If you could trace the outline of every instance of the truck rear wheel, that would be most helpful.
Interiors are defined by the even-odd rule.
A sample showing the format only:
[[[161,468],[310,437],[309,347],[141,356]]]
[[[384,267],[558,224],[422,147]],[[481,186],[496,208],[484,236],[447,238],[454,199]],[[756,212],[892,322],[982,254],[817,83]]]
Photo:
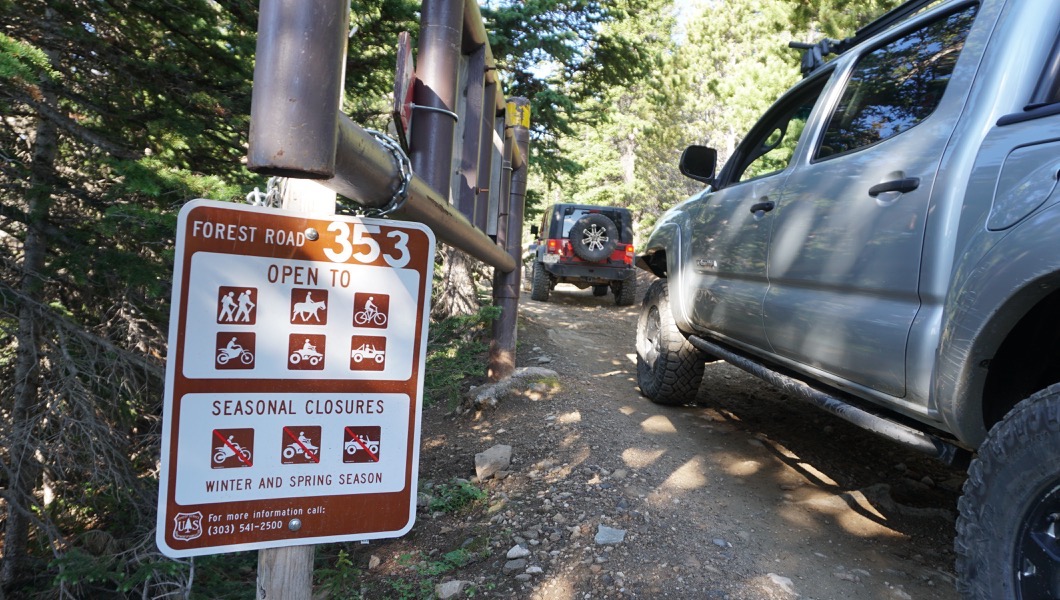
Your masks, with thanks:
[[[548,299],[551,284],[549,275],[540,262],[533,263],[533,273],[531,285],[531,299],[538,301],[547,301]]]
[[[678,329],[673,319],[668,300],[667,279],[658,279],[649,286],[644,298],[638,323],[636,344],[637,354],[637,380],[642,393],[655,403],[669,405],[681,405],[689,403],[695,398],[703,375],[704,357],[687,340]]]
[[[971,466],[959,505],[956,542],[958,586],[962,599],[987,600],[1002,598],[1022,600],[1060,598],[1060,384],[1055,384],[1022,401],[1001,421],[992,428]]]

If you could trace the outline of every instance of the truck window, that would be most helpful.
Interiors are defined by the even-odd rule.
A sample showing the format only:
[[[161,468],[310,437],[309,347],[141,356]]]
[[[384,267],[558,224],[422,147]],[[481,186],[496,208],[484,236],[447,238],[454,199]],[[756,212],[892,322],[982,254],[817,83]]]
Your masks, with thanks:
[[[778,172],[786,169],[794,155],[796,146],[812,110],[824,88],[827,78],[821,76],[815,84],[805,87],[800,93],[773,108],[754,128],[743,143],[738,158],[739,162],[733,174],[732,182],[744,181]]]
[[[857,63],[841,99],[832,114],[815,156],[819,159],[853,151],[887,139],[909,129],[928,117],[940,103],[979,6],[973,5],[935,21],[866,54]]]

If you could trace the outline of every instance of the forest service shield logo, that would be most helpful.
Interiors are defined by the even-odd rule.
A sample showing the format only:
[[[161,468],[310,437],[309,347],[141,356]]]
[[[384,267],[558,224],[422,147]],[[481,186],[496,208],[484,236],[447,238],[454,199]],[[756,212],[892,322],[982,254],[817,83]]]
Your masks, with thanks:
[[[188,541],[193,540],[201,536],[203,532],[202,527],[202,513],[198,511],[191,513],[178,513],[174,518],[174,523],[173,538],[182,541]]]

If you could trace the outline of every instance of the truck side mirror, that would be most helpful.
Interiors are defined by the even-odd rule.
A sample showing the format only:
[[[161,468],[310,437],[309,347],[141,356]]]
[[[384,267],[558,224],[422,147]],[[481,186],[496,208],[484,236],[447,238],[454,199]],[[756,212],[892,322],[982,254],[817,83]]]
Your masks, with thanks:
[[[531,225],[530,230],[531,235],[535,237],[537,237],[539,233],[539,229],[537,225]]]
[[[691,145],[684,150],[680,158],[679,167],[681,173],[686,176],[709,185],[713,185],[717,159],[717,153],[715,149],[697,145]]]

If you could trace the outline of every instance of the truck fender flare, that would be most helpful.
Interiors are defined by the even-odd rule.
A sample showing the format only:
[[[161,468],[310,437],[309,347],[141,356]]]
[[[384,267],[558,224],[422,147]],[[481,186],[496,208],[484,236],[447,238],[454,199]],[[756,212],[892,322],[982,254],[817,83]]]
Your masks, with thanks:
[[[955,288],[946,299],[944,320],[939,345],[933,394],[936,399],[953,398],[953,402],[937,402],[943,419],[962,442],[976,447],[985,439],[988,427],[984,422],[984,388],[987,379],[989,362],[1024,316],[1040,302],[1060,289],[1060,253],[1041,251],[1040,240],[1052,239],[1060,228],[1060,204],[1055,204],[1014,227],[973,265],[955,264]]]

